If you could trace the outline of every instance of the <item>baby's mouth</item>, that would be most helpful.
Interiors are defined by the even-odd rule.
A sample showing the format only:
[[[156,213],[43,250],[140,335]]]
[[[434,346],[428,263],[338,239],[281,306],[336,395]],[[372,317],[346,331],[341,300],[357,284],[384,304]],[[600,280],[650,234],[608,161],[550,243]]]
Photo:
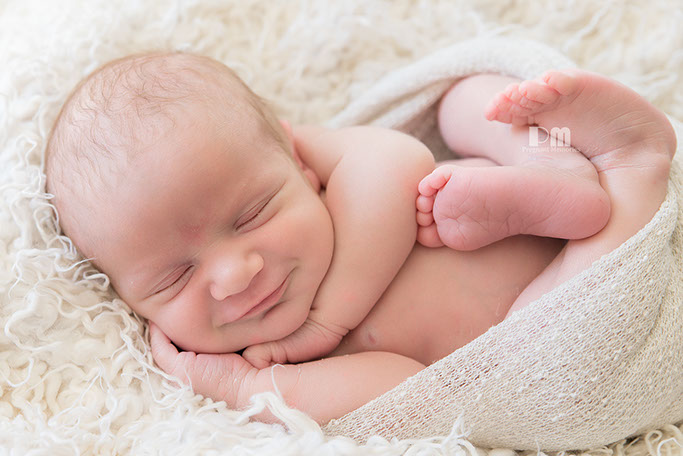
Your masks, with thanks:
[[[224,324],[235,322],[241,319],[255,316],[273,307],[278,303],[288,286],[290,274],[288,274],[281,283],[266,296],[262,299],[252,305],[246,307],[239,312],[227,319]]]

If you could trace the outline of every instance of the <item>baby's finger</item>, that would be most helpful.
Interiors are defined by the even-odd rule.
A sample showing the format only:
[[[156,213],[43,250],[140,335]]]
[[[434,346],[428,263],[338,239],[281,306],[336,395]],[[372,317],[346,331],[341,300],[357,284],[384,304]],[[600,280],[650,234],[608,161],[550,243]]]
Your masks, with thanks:
[[[172,344],[170,340],[156,324],[150,322],[150,343],[153,357],[156,362],[164,371],[168,373],[172,372],[176,364],[176,360],[179,354],[177,348]]]
[[[258,369],[263,369],[267,367],[271,364],[270,352],[264,344],[261,344],[248,347],[243,351],[242,356],[245,360],[253,366]]]

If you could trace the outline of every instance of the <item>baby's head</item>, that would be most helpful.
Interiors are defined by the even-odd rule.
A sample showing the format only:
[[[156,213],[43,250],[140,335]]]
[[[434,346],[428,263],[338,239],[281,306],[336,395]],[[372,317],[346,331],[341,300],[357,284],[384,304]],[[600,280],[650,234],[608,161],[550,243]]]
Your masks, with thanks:
[[[185,53],[133,55],[107,64],[78,85],[61,110],[48,143],[46,165],[47,191],[53,194],[63,230],[83,254],[110,277],[114,289],[138,314],[155,322],[180,348],[202,352],[232,352],[253,344],[279,339],[293,332],[305,320],[318,287],[329,267],[333,246],[333,232],[330,217],[318,193],[304,175],[295,154],[291,131],[227,67],[210,59]]]

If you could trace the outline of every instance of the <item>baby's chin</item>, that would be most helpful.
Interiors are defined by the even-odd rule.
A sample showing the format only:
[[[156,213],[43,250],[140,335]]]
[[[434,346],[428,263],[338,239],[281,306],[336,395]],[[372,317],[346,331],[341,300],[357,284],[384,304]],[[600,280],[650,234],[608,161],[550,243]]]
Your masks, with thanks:
[[[282,301],[262,314],[243,321],[234,322],[212,330],[208,328],[192,330],[180,327],[174,328],[154,322],[169,338],[175,347],[180,351],[211,354],[232,353],[240,353],[249,346],[281,340],[290,335],[300,328],[308,318],[317,289],[311,291],[307,288],[299,286],[294,286],[289,296],[285,295]],[[204,337],[198,338],[202,333]]]
[[[177,343],[171,340],[172,344],[177,348],[179,352],[188,352],[210,354],[215,354],[236,353],[240,354],[248,347],[241,344],[239,346],[233,345],[226,345],[193,343],[185,344]]]
[[[241,354],[244,350],[250,346],[282,339],[293,332],[304,323],[302,322],[292,328],[294,329],[279,327],[277,333],[267,337],[251,337],[248,342],[244,339],[238,340],[232,340],[227,334],[223,340],[197,340],[181,341],[173,340],[174,338],[169,336],[173,345],[180,351],[209,354],[217,354],[234,353]],[[253,333],[259,333],[257,327]]]

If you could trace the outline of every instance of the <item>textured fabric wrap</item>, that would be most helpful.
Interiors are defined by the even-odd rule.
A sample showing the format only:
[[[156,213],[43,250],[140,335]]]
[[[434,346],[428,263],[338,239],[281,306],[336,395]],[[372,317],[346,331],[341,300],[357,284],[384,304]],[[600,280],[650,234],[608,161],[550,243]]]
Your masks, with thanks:
[[[414,438],[448,434],[458,417],[463,417],[471,441],[480,446],[546,450],[583,449],[607,444],[639,432],[683,419],[683,308],[680,291],[683,263],[680,198],[681,188],[680,150],[673,166],[667,197],[652,220],[619,248],[596,261],[591,267],[511,316],[470,343],[371,402],[326,426],[327,434],[345,434],[362,442],[376,433],[387,438]],[[546,69],[570,67],[572,63],[554,50],[534,42],[497,39],[467,41],[442,50],[385,77],[331,121],[332,126],[371,124],[403,130],[422,139],[440,159],[449,155],[436,129],[436,106],[440,97],[457,79],[475,73],[492,72],[525,78],[537,77]],[[681,125],[672,120],[681,144]]]

